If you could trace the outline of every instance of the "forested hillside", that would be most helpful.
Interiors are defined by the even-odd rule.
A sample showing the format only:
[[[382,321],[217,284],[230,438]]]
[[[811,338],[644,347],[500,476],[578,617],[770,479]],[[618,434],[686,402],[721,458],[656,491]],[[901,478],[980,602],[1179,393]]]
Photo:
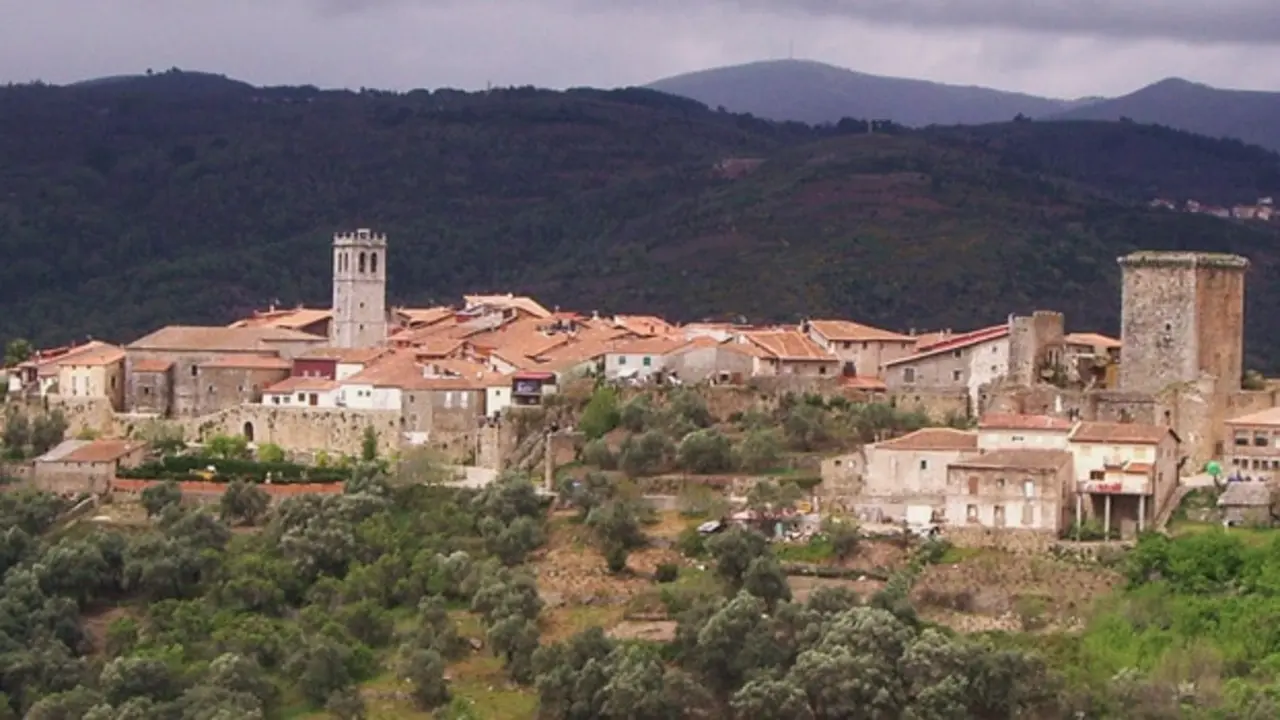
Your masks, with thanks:
[[[1277,261],[1275,230],[1149,210],[1140,203],[1154,194],[1238,202],[1280,192],[1280,159],[1259,149],[1131,123],[1025,123],[919,131],[885,128],[870,136],[859,122],[816,128],[733,115],[648,90],[359,93],[297,88],[257,89],[211,76],[176,73],[76,87],[18,86],[0,90],[0,277],[0,337],[25,335],[47,344],[86,334],[123,341],[169,322],[222,322],[272,300],[326,304],[329,292],[328,242],[333,231],[367,225],[390,234],[392,302],[449,300],[469,290],[530,291],[547,303],[584,310],[657,312],[682,320],[717,314],[743,314],[754,320],[792,320],[804,315],[837,314],[897,327],[975,326],[1038,307],[1062,309],[1073,327],[1115,331],[1119,299],[1115,257],[1137,247],[1241,251],[1256,262],[1249,298],[1252,365],[1264,365],[1272,353],[1280,296],[1265,280]],[[717,172],[717,164],[732,157],[767,160],[746,174]]]

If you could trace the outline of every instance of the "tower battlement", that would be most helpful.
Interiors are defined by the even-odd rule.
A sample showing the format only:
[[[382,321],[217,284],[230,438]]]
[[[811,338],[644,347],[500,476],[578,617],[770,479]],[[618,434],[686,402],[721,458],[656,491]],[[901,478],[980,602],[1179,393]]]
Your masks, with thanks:
[[[334,245],[360,244],[379,245],[386,245],[388,236],[384,233],[376,233],[367,228],[363,228],[355,231],[345,232],[338,232],[333,235]]]
[[[1248,259],[1238,255],[1223,253],[1147,251],[1139,251],[1117,259],[1122,268],[1173,268],[1186,269],[1207,268],[1229,270],[1246,270],[1250,264]]]

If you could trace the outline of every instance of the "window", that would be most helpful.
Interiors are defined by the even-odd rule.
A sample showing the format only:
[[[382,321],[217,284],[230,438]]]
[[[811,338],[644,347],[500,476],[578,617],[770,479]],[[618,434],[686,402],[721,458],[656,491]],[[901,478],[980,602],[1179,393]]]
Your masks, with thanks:
[[[194,365],[192,365],[190,369],[190,373],[191,377],[196,377],[198,374],[198,367]]]
[[[1011,442],[1020,443],[1025,441],[1025,436],[1012,435],[1011,438]]]
[[[1023,482],[1023,494],[1025,498],[1032,498],[1035,494],[1035,485],[1033,481],[1028,479]]]
[[[642,365],[645,367],[650,367],[652,364],[652,358],[649,356],[645,356],[642,361]]]
[[[978,509],[977,505],[967,505],[966,510],[966,521],[969,523],[978,523],[979,521]]]
[[[150,395],[151,393],[151,388],[149,387],[143,387],[142,390],[143,395]]]
[[[1267,447],[1269,444],[1269,438],[1266,432],[1257,432],[1254,436],[1254,447]]]
[[[992,346],[991,349],[992,353],[994,354],[998,353],[998,346]]]
[[[1030,527],[1034,525],[1034,506],[1030,503],[1023,503],[1021,510],[1021,525],[1024,527]]]
[[[920,460],[919,466],[921,471],[922,470],[927,470],[928,468],[928,461],[926,460]]]
[[[952,375],[953,381],[958,382],[962,379],[962,370],[953,370]]]
[[[862,345],[862,349],[866,350],[867,349],[869,348],[869,343],[867,342],[863,342]]]
[[[468,407],[469,399],[469,393],[465,391],[460,393],[460,401],[459,406],[464,409]]]
[[[1234,436],[1234,442],[1236,446],[1248,446],[1249,442],[1248,433],[1237,431]]]
[[[914,368],[903,368],[903,381],[906,383],[914,383],[916,379],[916,372]]]
[[[376,274],[378,271],[378,253],[375,252],[370,255],[370,272]]]
[[[968,495],[977,495],[979,488],[979,478],[976,476],[970,476],[968,479]]]
[[[302,403],[305,399],[305,394],[303,393],[298,393],[297,396],[297,400]]]
[[[447,409],[452,408],[453,404],[453,391],[446,391],[444,394],[444,407]]]
[[[358,257],[358,272],[363,273],[366,271],[367,260],[367,256],[365,252],[361,252]]]
[[[957,358],[963,357],[962,356],[962,350],[956,349],[958,350],[953,351],[953,356]]]
[[[993,507],[993,523],[995,527],[1004,527],[1006,523],[1005,516],[1005,507],[1001,505],[997,505]]]
[[[618,365],[621,366],[626,364],[626,357],[620,355],[618,358]]]
[[[820,375],[825,375],[827,371],[827,369],[825,365],[819,366],[818,373]]]
[[[997,478],[996,485],[998,489],[1004,489],[1006,486],[1006,478]]]
[[[1102,470],[1094,470],[1089,472],[1089,479],[1092,481],[1100,481],[1105,479],[1105,472]]]

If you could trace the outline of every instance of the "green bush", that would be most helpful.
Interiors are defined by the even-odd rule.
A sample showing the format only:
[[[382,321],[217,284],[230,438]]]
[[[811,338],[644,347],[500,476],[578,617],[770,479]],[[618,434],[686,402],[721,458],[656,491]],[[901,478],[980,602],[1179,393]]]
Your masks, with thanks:
[[[582,458],[584,463],[606,470],[616,469],[617,463],[617,458],[603,438],[588,441],[582,450]]]
[[[715,430],[707,429],[693,432],[684,437],[679,446],[677,456],[680,467],[688,471],[699,474],[708,474],[728,471],[732,465],[732,446],[727,438]]]
[[[655,570],[655,581],[661,584],[670,583],[676,581],[679,575],[679,567],[672,563],[662,563],[657,566]]]
[[[584,409],[578,424],[578,428],[589,439],[597,439],[618,427],[620,420],[620,415],[616,390],[610,387],[603,386],[597,389]]]
[[[216,482],[229,482],[236,479],[263,483],[269,473],[273,483],[311,483],[344,482],[352,476],[349,469],[312,467],[288,462],[263,462],[240,459],[212,459],[207,457],[188,455],[170,455],[161,459],[130,468],[120,468],[118,477],[129,479],[155,480],[195,481],[204,479],[200,473],[208,466],[215,467],[215,476],[211,479]]]
[[[705,538],[703,534],[699,532],[696,527],[691,526],[682,531],[679,535],[676,542],[676,549],[685,556],[691,558],[699,558],[706,554]]]

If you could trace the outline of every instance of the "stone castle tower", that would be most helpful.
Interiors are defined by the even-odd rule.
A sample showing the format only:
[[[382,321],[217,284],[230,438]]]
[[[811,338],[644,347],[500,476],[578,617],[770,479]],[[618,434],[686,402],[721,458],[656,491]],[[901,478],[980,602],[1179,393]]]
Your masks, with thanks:
[[[1215,377],[1218,395],[1239,391],[1243,370],[1243,335],[1245,274],[1250,262],[1237,255],[1184,252],[1136,252],[1118,260],[1122,270],[1121,358],[1119,381],[1120,390],[1155,394],[1174,384],[1198,381],[1204,375]]]
[[[367,228],[352,232],[335,234],[333,242],[333,316],[330,326],[330,344],[336,347],[351,348],[375,347],[385,343],[387,336],[386,285],[386,235],[374,233]]]

